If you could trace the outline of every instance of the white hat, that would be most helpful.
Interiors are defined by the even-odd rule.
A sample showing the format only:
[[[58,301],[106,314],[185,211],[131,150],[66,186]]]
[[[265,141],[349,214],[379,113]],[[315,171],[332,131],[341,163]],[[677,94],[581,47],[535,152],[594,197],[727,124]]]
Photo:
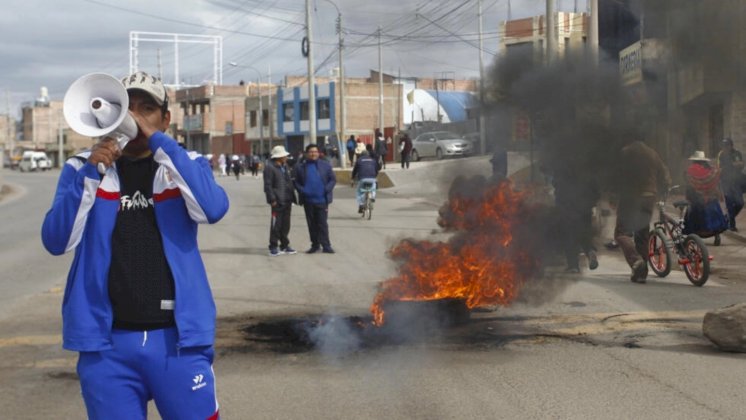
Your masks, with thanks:
[[[695,161],[699,161],[710,162],[710,159],[706,158],[705,152],[703,151],[698,151],[700,150],[693,152],[693,155],[688,158],[688,160]]]
[[[159,106],[163,106],[168,99],[167,97],[165,88],[161,80],[142,71],[139,71],[122,79],[122,83],[127,90],[141,90],[150,95]]]
[[[289,156],[289,154],[282,145],[278,145],[273,148],[271,152],[271,159],[276,159],[284,157]]]

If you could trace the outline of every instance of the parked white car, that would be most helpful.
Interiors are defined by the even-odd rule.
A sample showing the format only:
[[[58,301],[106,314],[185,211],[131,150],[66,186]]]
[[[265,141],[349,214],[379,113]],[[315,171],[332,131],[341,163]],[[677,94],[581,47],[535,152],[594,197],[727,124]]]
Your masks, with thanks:
[[[460,135],[444,131],[422,133],[413,140],[412,160],[419,160],[425,157],[435,157],[439,159],[450,156],[466,156],[473,153],[473,146],[471,142],[462,138]]]
[[[52,168],[52,162],[44,152],[32,151],[26,151],[23,155],[21,160],[19,164],[19,170],[22,172],[41,170],[43,171],[48,170]]]

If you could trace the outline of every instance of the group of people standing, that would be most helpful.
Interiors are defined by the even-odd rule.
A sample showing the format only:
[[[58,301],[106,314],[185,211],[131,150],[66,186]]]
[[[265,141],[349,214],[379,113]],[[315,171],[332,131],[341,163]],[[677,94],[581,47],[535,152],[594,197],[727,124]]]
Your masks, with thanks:
[[[386,169],[386,157],[393,143],[392,138],[385,138],[379,129],[375,129],[374,135],[375,139],[373,145],[367,145],[359,138],[356,139],[354,135],[350,135],[346,143],[346,147],[350,164],[354,167],[355,163],[362,153],[367,150],[369,155],[378,162],[381,169]],[[409,169],[412,154],[413,146],[412,140],[407,133],[401,133],[399,140],[400,163],[402,169]]]
[[[266,200],[271,207],[271,219],[269,245],[269,256],[277,256],[285,254],[291,255],[298,253],[290,245],[288,236],[290,229],[292,204],[303,205],[307,222],[311,245],[305,253],[312,254],[320,251],[329,254],[335,253],[330,242],[328,226],[328,209],[333,200],[333,190],[336,183],[336,177],[330,163],[325,159],[320,159],[319,147],[315,144],[310,144],[305,149],[305,157],[291,169],[287,164],[289,154],[283,146],[277,146],[272,149],[270,160],[265,167],[263,174]]]
[[[380,129],[376,128],[374,131],[374,140],[373,144],[365,144],[361,137],[356,138],[355,135],[350,135],[346,142],[347,155],[349,160],[350,165],[354,167],[355,164],[362,154],[367,151],[368,155],[376,160],[384,170],[386,166],[386,157],[388,153],[391,140],[384,137]]]

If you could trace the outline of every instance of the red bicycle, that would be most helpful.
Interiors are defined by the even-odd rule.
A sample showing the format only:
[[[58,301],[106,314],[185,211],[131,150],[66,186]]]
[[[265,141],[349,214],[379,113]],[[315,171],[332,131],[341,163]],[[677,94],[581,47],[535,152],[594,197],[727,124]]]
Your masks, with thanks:
[[[679,217],[675,218],[665,213],[665,198],[658,202],[659,214],[659,219],[654,223],[654,227],[650,234],[648,245],[649,257],[648,262],[652,271],[659,277],[665,277],[671,272],[674,251],[676,254],[677,262],[683,269],[690,282],[696,286],[702,286],[707,282],[710,272],[710,262],[713,258],[709,256],[709,251],[702,238],[695,233],[684,235],[684,215],[689,205],[688,201],[683,200],[672,203],[679,211]],[[679,186],[673,186],[667,191],[669,193]]]

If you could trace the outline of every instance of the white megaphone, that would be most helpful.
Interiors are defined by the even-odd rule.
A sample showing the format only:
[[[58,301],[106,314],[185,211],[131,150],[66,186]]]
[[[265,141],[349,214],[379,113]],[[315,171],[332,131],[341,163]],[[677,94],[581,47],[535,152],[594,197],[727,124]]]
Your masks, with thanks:
[[[65,95],[63,103],[63,110],[66,123],[76,132],[84,136],[103,138],[110,137],[117,139],[120,150],[124,148],[127,143],[137,136],[138,128],[135,121],[128,113],[129,103],[129,98],[126,90],[121,82],[113,76],[102,73],[92,73],[83,76],[78,79],[70,86]],[[100,162],[97,167],[99,173],[104,174],[106,167]]]

